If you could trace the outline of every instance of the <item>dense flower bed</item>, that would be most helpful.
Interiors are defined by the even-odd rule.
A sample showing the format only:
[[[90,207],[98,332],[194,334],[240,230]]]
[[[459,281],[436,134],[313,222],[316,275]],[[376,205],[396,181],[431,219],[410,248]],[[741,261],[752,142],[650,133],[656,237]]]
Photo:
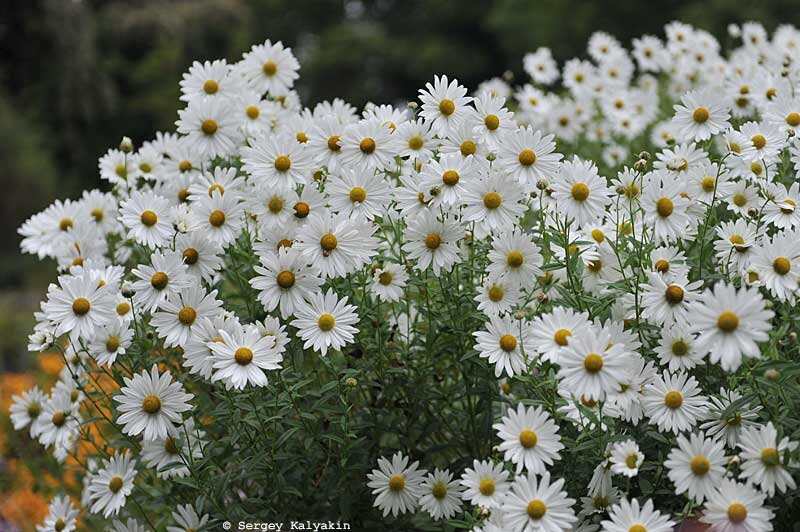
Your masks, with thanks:
[[[800,31],[783,25],[770,37],[758,23],[730,28],[739,45],[724,54],[714,36],[675,21],[665,27],[666,40],[643,35],[629,51],[610,35],[596,32],[588,42],[588,59],[572,59],[559,68],[545,47],[523,58],[529,81],[513,88],[509,79],[490,79],[472,92],[446,76],[435,76],[409,105],[368,105],[360,112],[340,99],[305,108],[292,88],[300,67],[290,49],[269,41],[251,48],[239,62],[196,62],[183,77],[176,128],[136,147],[127,139],[100,159],[99,170],[109,189],[86,191],[80,199],[58,201],[22,226],[22,251],[56,259],[60,276],[49,288],[30,341],[31,351],[58,350],[66,364],[52,390],[27,389],[9,407],[14,428],[41,443],[64,468],[82,473],[79,507],[67,485],[55,496],[41,530],[71,531],[77,523],[120,530],[213,530],[223,522],[334,519],[364,530],[410,530],[667,532],[681,521],[697,519],[720,532],[786,530],[800,515],[795,506],[799,395],[797,295],[800,276],[800,146],[796,139],[800,122]]]

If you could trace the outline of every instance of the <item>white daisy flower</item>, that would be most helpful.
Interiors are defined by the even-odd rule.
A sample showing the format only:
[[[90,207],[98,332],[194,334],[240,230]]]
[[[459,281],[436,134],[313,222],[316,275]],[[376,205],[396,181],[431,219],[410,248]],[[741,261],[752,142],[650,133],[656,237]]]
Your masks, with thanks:
[[[228,320],[230,324],[230,331],[225,328],[219,329],[219,339],[213,339],[206,344],[213,354],[213,374],[211,378],[212,382],[223,381],[227,387],[239,390],[243,389],[249,384],[256,386],[266,386],[269,382],[263,370],[280,369],[283,356],[275,348],[275,338],[271,336],[262,336],[256,326],[251,324],[242,325],[233,320]]]
[[[376,119],[367,119],[345,127],[340,140],[341,146],[340,164],[344,167],[349,167],[361,172],[370,172],[390,169],[399,148],[390,128]]]
[[[127,499],[134,487],[134,480],[136,476],[136,460],[131,460],[129,452],[124,451],[102,461],[102,467],[95,473],[91,475],[91,479],[86,489],[88,493],[87,505],[92,513],[102,513],[105,518],[118,514],[120,509],[124,507]]]
[[[178,526],[166,526],[167,532],[191,532],[203,529],[211,517],[207,514],[200,516],[192,505],[187,504],[185,505],[178,505],[175,512],[172,513],[172,517]]]
[[[291,49],[283,46],[283,43],[279,41],[273,44],[269,39],[262,44],[252,46],[250,51],[245,53],[242,60],[238,65],[236,69],[250,88],[261,94],[268,93],[273,96],[284,95],[294,85],[294,81],[299,77],[298,71],[300,66]]]
[[[565,162],[560,165],[558,173],[551,185],[553,198],[557,201],[559,212],[559,218],[563,212],[565,219],[574,221],[577,227],[584,227],[603,218],[606,206],[611,202],[611,190],[606,186],[605,178],[601,178],[594,163],[576,157],[572,160]]]
[[[793,231],[787,231],[775,235],[772,239],[763,239],[760,246],[756,247],[753,252],[752,266],[758,269],[760,283],[779,300],[784,301],[794,302],[800,281],[800,233]]]
[[[410,277],[402,265],[386,262],[381,268],[377,268],[373,274],[373,281],[370,286],[371,292],[384,302],[395,302],[400,301],[404,294],[404,289]]]
[[[374,469],[367,476],[369,480],[367,485],[375,496],[374,506],[381,509],[385,518],[390,513],[395,516],[414,511],[423,492],[422,482],[427,471],[418,469],[419,462],[414,462],[409,465],[409,458],[398,452],[392,456],[391,461],[381,456],[378,461],[378,469]]]
[[[490,275],[483,284],[477,287],[477,291],[478,295],[473,299],[478,302],[477,309],[490,317],[509,312],[511,311],[512,307],[518,304],[521,295],[516,283],[510,281],[502,276],[496,276]]]
[[[669,470],[668,475],[670,479],[675,485],[676,494],[686,493],[689,498],[701,503],[717,489],[725,475],[727,462],[722,441],[707,438],[701,433],[692,433],[688,439],[683,435],[679,435],[677,439],[677,447],[672,449],[663,465]]]
[[[778,433],[771,421],[765,426],[753,426],[743,429],[738,446],[741,450],[741,478],[747,480],[751,484],[757,484],[765,494],[771,497],[775,494],[776,490],[780,493],[796,488],[796,483],[792,475],[786,469],[787,454],[793,451],[798,447],[798,443],[790,441],[788,436],[778,440]]]
[[[702,522],[711,525],[711,529],[715,532],[768,532],[774,530],[771,522],[774,516],[773,511],[765,507],[766,495],[744,484],[740,484],[731,479],[723,479],[717,489],[709,495],[700,518]]]
[[[665,372],[656,376],[654,380],[645,387],[642,403],[646,414],[649,418],[651,424],[657,425],[659,430],[663,432],[671,431],[677,434],[691,429],[708,414],[707,397],[701,395],[701,391],[695,378],[683,372],[671,373]]]
[[[728,122],[730,115],[728,108],[724,105],[714,89],[704,89],[685,93],[681,98],[681,105],[674,105],[675,115],[673,119],[673,124],[682,140],[705,140],[731,126]]]
[[[165,347],[185,346],[192,335],[198,320],[205,318],[213,319],[220,311],[223,302],[216,299],[217,289],[207,293],[202,285],[196,284],[171,294],[159,304],[159,310],[152,314],[150,323],[155,327],[159,337],[164,339]]]
[[[560,367],[558,374],[562,386],[572,391],[574,395],[596,400],[604,400],[607,394],[614,392],[619,389],[620,384],[624,378],[624,369],[629,362],[630,357],[621,344],[614,344],[610,343],[611,338],[607,331],[591,327],[577,336],[569,338],[569,343],[558,355]]]
[[[554,153],[555,144],[553,135],[543,135],[541,131],[528,127],[518,129],[506,135],[498,153],[496,165],[517,180],[524,186],[533,187],[541,180],[548,181],[557,171],[559,162],[562,158],[561,153]]]
[[[329,348],[339,350],[346,345],[353,342],[358,329],[353,325],[358,323],[359,319],[355,306],[347,304],[348,296],[339,299],[333,290],[329,289],[324,295],[320,292],[315,293],[303,304],[297,307],[295,314],[296,318],[290,324],[298,329],[298,336],[305,341],[304,349],[310,347],[325,356]]]
[[[297,142],[292,136],[284,134],[261,137],[257,139],[252,147],[245,147],[241,149],[241,156],[244,169],[256,183],[262,183],[269,187],[286,189],[308,182],[311,176],[313,167],[311,155],[307,151],[303,144]]]
[[[10,417],[14,430],[21,430],[30,426],[29,434],[33,438],[38,435],[34,429],[37,418],[41,415],[44,405],[48,398],[39,388],[35,385],[32,389],[22,391],[21,395],[16,395],[12,396],[12,402],[9,409]]]
[[[696,291],[702,286],[703,281],[690,282],[685,278],[674,276],[667,283],[659,273],[647,272],[648,283],[641,286],[642,291],[640,304],[642,308],[641,316],[651,323],[668,325],[679,324],[685,324],[692,303],[698,295]]]
[[[165,253],[156,253],[150,256],[151,265],[140,265],[130,271],[138,280],[133,283],[132,287],[135,292],[134,303],[143,311],[153,311],[172,294],[178,293],[181,289],[189,287],[194,279],[188,275],[186,266],[183,261],[183,256],[177,252],[169,251]]]
[[[154,364],[149,373],[145,371],[133,375],[133,378],[123,377],[125,385],[120,389],[121,393],[112,398],[120,404],[116,408],[121,414],[117,421],[123,425],[123,433],[135,436],[141,434],[145,441],[168,437],[176,432],[175,425],[182,422],[182,413],[191,409],[189,402],[195,395],[185,393],[181,382],[174,382],[169,371],[159,374],[158,366]]]
[[[644,454],[640,450],[638,444],[633,440],[630,439],[616,442],[611,446],[611,455],[609,459],[611,466],[612,473],[623,475],[629,478],[636,476],[645,458]]]
[[[416,260],[416,267],[421,271],[432,268],[435,276],[439,276],[442,270],[449,271],[453,265],[461,261],[456,243],[465,235],[459,223],[446,216],[441,222],[432,211],[427,210],[419,215],[409,220],[404,235],[405,243],[403,249],[410,259]]]
[[[426,121],[430,122],[434,131],[441,137],[446,136],[468,116],[469,110],[468,104],[472,101],[472,97],[466,96],[468,90],[459,84],[456,79],[449,81],[447,76],[434,76],[433,84],[426,82],[426,89],[419,89],[419,98],[422,103],[420,114]]]
[[[502,507],[504,521],[511,530],[522,532],[546,531],[550,532],[563,531],[571,531],[577,518],[572,508],[576,501],[567,497],[567,492],[563,490],[564,484],[563,478],[551,483],[550,473],[545,471],[539,480],[535,474],[530,473],[516,477],[512,485],[512,491],[505,497]]]
[[[117,356],[125,354],[132,341],[135,332],[120,320],[112,320],[111,322],[100,329],[88,346],[89,353],[94,358],[98,365],[104,365],[111,367],[116,360]]]
[[[425,190],[429,190],[432,198],[430,206],[437,209],[441,206],[447,209],[461,204],[469,183],[477,179],[477,171],[472,157],[462,157],[457,154],[445,154],[440,156],[439,160],[431,160],[423,165],[420,175],[421,179],[421,185]]]
[[[207,282],[211,281],[218,271],[222,268],[223,260],[221,256],[222,248],[217,242],[207,238],[203,231],[191,231],[191,232],[177,235],[175,242],[175,250],[181,253],[186,268],[186,272]]]
[[[504,452],[504,459],[516,465],[516,472],[518,476],[524,469],[530,476],[545,473],[547,467],[552,466],[555,460],[560,460],[559,451],[565,448],[558,433],[558,427],[542,407],[533,407],[525,408],[523,404],[519,403],[516,410],[509,409],[507,413],[498,424],[492,425],[497,432],[502,442],[497,449]]]
[[[485,331],[481,330],[472,333],[476,340],[474,347],[481,358],[487,358],[490,363],[494,364],[495,370],[495,377],[499,377],[504,372],[510,377],[527,373],[528,356],[525,352],[525,345],[531,346],[528,337],[530,327],[525,323],[514,319],[507,315],[502,317],[490,316],[490,321],[485,324]]]
[[[266,253],[260,254],[261,265],[255,265],[254,270],[258,275],[250,279],[250,285],[259,291],[258,299],[269,313],[280,306],[281,317],[285,319],[293,315],[296,309],[315,293],[323,283],[316,268],[308,264],[308,260],[306,255],[294,248],[279,248],[277,253]]]
[[[463,211],[463,220],[475,222],[491,231],[498,231],[516,224],[527,209],[525,194],[518,183],[507,175],[498,171],[491,170],[483,173],[479,179],[473,180],[466,185],[461,198],[466,207]]]
[[[543,274],[542,267],[543,259],[538,247],[533,241],[532,236],[516,228],[511,231],[504,231],[492,239],[492,249],[488,255],[490,263],[487,270],[491,275],[500,276],[512,282],[516,282],[519,287],[529,287],[535,282],[536,277]]]
[[[461,485],[465,488],[462,494],[462,498],[476,506],[480,506],[492,509],[498,509],[502,507],[505,498],[510,488],[510,483],[508,482],[509,472],[503,469],[503,462],[494,464],[487,460],[482,461],[474,460],[471,468],[466,468],[461,478]]]
[[[377,226],[367,220],[352,219],[345,215],[334,215],[323,210],[308,217],[305,225],[298,230],[297,242],[294,246],[306,256],[308,262],[316,266],[325,277],[343,277],[357,270],[370,261],[375,252],[377,241],[372,235],[377,231]]]
[[[761,354],[757,343],[768,340],[768,332],[771,328],[771,319],[774,315],[773,311],[766,309],[764,300],[757,289],[742,287],[737,290],[734,286],[723,282],[718,282],[712,289],[708,289],[692,304],[688,318],[690,332],[698,333],[696,344],[699,352],[708,353],[711,364],[719,362],[725,371],[735,371],[740,365],[743,357],[757,357]]]
[[[573,336],[584,332],[590,323],[588,313],[584,312],[578,313],[571,309],[558,306],[550,312],[534,318],[531,322],[531,340],[537,351],[541,354],[543,359],[555,364],[560,364],[560,354],[569,344]]]
[[[128,230],[128,235],[139,243],[150,248],[157,248],[167,245],[174,234],[173,223],[168,200],[151,192],[134,191],[127,200],[122,201],[120,208],[120,221]]]
[[[423,494],[418,501],[422,510],[428,512],[434,520],[447,519],[454,517],[461,508],[461,493],[463,489],[460,485],[458,479],[453,480],[453,475],[449,471],[436,468],[433,473],[429,473],[419,486]]]
[[[153,440],[147,440],[142,442],[141,456],[144,463],[155,470],[156,476],[163,479],[184,478],[191,474],[187,463],[202,459],[205,433],[195,427],[193,418],[187,418],[183,424],[179,426],[173,435]]]
[[[354,171],[350,169],[342,169],[337,177],[332,177],[326,185],[326,191],[329,195],[329,203],[332,210],[338,213],[352,217],[360,217],[369,221],[384,216],[387,206],[392,199],[388,182],[380,175],[374,175]]]
[[[686,229],[690,220],[687,211],[689,200],[683,196],[683,185],[676,180],[666,175],[654,176],[645,187],[642,202],[644,213],[644,221],[648,229],[652,228],[652,233],[657,243],[672,242],[680,240],[686,236]]]
[[[176,122],[177,131],[186,136],[187,145],[202,156],[207,158],[224,157],[234,154],[242,139],[240,131],[240,117],[231,110],[231,103],[218,98],[214,99],[203,98],[192,100],[185,109],[177,111],[179,118]]]
[[[190,102],[196,99],[207,98],[214,98],[231,99],[238,95],[240,88],[241,77],[231,74],[231,68],[224,59],[201,62],[195,60],[187,72],[183,74],[183,78],[180,82],[181,92],[180,100]]]
[[[669,371],[674,372],[680,370],[689,370],[700,364],[706,355],[697,350],[695,343],[695,337],[689,332],[687,324],[675,324],[662,329],[659,344],[655,349],[656,354],[659,356],[659,360],[662,365],[667,364]]]
[[[604,532],[672,532],[675,522],[671,521],[669,515],[662,515],[659,511],[654,509],[653,501],[649,498],[641,507],[637,498],[630,501],[624,498],[617,504],[613,505],[609,516],[610,520],[605,520],[601,523]]]
[[[89,270],[78,276],[69,275],[58,277],[59,285],[51,284],[48,288],[47,300],[42,305],[42,309],[47,319],[55,326],[54,335],[68,334],[73,342],[78,342],[80,338],[88,341],[94,337],[98,329],[114,320],[114,303],[113,294],[107,285],[99,285],[97,279]]]
[[[48,513],[42,524],[36,526],[37,532],[71,532],[77,529],[77,518],[80,512],[79,509],[74,507],[68,495],[54,497],[50,503],[48,509]]]
[[[744,428],[757,426],[758,412],[763,408],[759,405],[753,407],[747,402],[741,403],[742,396],[735,391],[722,388],[717,396],[710,396],[711,405],[707,419],[700,427],[710,436],[724,440],[728,448],[735,449],[740,439]]]

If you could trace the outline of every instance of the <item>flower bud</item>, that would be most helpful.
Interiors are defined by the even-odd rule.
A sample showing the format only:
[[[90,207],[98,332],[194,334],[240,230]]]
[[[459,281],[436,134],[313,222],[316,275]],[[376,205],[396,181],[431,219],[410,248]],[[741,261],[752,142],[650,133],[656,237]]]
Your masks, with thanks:
[[[119,149],[125,153],[130,153],[134,151],[134,146],[132,141],[128,136],[124,136],[121,141],[119,145]]]
[[[779,380],[781,375],[781,374],[777,369],[771,368],[767,369],[764,373],[764,377],[770,381],[775,382]]]

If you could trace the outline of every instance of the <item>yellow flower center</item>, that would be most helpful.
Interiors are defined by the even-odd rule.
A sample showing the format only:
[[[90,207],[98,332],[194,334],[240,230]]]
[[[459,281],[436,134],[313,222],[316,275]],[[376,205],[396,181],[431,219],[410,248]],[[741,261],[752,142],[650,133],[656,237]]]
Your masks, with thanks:
[[[588,186],[584,183],[577,183],[572,186],[571,193],[572,197],[575,201],[582,202],[586,200],[589,196],[590,191]]]
[[[687,343],[683,340],[679,340],[674,341],[671,347],[671,352],[672,350],[673,355],[680,357],[684,356],[688,353],[689,347]]]
[[[495,482],[491,479],[487,478],[481,480],[479,486],[479,490],[481,494],[488,497],[494,494],[495,488]]]
[[[338,240],[337,240],[336,236],[331,233],[329,233],[322,236],[320,240],[320,245],[324,252],[330,252],[336,249],[338,244]]]
[[[225,223],[226,219],[225,213],[219,210],[215,210],[210,213],[209,218],[209,222],[212,226],[217,227],[221,227]]]
[[[720,314],[717,321],[718,328],[724,332],[729,333],[733,332],[737,329],[739,324],[739,320],[738,316],[734,312],[727,311]]]
[[[120,341],[119,337],[115,336],[109,336],[106,340],[105,347],[106,345],[106,350],[110,353],[115,353],[120,346]]]
[[[488,130],[493,131],[497,129],[500,124],[500,120],[495,114],[490,114],[485,117],[484,122],[485,125]]]
[[[626,466],[631,469],[635,469],[637,467],[639,458],[637,454],[631,454],[626,457],[625,462]]]
[[[142,224],[148,227],[154,226],[158,221],[158,216],[154,211],[150,210],[146,210],[141,213],[140,220]]]
[[[258,107],[254,106],[248,106],[246,109],[246,114],[248,118],[252,120],[256,120],[259,116],[260,115],[260,111]]]
[[[629,527],[628,532],[648,532],[646,527],[640,524],[633,524],[633,525]]]
[[[757,135],[752,136],[751,141],[756,149],[763,149],[766,144],[766,139],[763,135],[757,134]]]
[[[340,135],[333,135],[328,138],[327,142],[327,146],[330,151],[337,152],[341,150],[341,147],[339,143],[340,139]]]
[[[661,273],[666,273],[670,268],[670,264],[667,260],[661,259],[660,259],[656,261],[655,266],[656,271],[660,272]]]
[[[64,413],[60,411],[54,413],[51,419],[52,424],[56,426],[56,427],[60,427],[64,425],[66,421],[66,417]]]
[[[115,494],[121,490],[123,486],[123,479],[118,476],[114,476],[109,482],[108,486],[110,491]]]
[[[693,474],[697,476],[703,476],[707,474],[710,469],[710,462],[705,456],[699,455],[694,457],[693,457],[690,463],[690,468]]]
[[[73,301],[72,308],[75,315],[82,316],[86,314],[90,311],[91,307],[90,301],[86,298],[80,297]]]
[[[668,198],[664,197],[659,199],[656,203],[656,210],[659,216],[663,218],[669,217],[672,213],[674,208],[673,202]]]
[[[460,178],[458,172],[451,170],[446,170],[442,176],[442,180],[444,184],[449,186],[453,186],[457,184]]]
[[[254,354],[252,350],[246,347],[239,347],[234,354],[234,358],[237,364],[244,366],[252,362]]]
[[[188,265],[193,265],[197,263],[199,259],[199,255],[198,251],[194,248],[188,248],[183,251],[182,255],[184,263]]]
[[[714,191],[716,181],[714,177],[707,176],[702,179],[701,186],[704,191],[710,193]]]
[[[306,133],[304,132],[298,132],[296,135],[296,139],[298,143],[304,144],[308,142],[308,138]]]
[[[509,267],[514,268],[518,268],[522,266],[524,262],[524,256],[520,251],[514,250],[507,254],[507,263]]]
[[[554,340],[556,344],[563,347],[568,345],[568,338],[573,335],[570,330],[562,328],[557,330],[554,335]]]
[[[277,64],[272,61],[266,61],[262,66],[262,72],[268,77],[275,75],[277,71]]]
[[[219,87],[217,81],[213,80],[206,80],[203,86],[203,90],[206,94],[213,95],[218,91]]]
[[[677,391],[670,391],[664,395],[664,404],[669,408],[674,410],[682,406],[683,402],[683,397],[681,393]]]
[[[178,314],[179,321],[185,325],[191,325],[196,320],[197,314],[196,310],[194,308],[187,306],[183,306],[180,310]]]
[[[405,486],[405,481],[403,477],[399,475],[394,475],[389,480],[389,489],[395,493],[403,491]]]
[[[676,285],[669,285],[665,292],[665,298],[670,305],[676,305],[682,302],[684,298],[684,290],[680,286]]]
[[[149,395],[144,398],[142,403],[142,407],[145,412],[149,414],[154,414],[160,411],[161,407],[161,402],[160,398],[154,395]]]
[[[792,127],[795,127],[800,126],[800,113],[794,112],[790,112],[786,117],[786,123]]]
[[[709,111],[704,107],[699,107],[694,110],[692,116],[693,120],[699,124],[703,124],[709,119],[710,115]]]
[[[604,362],[602,356],[596,353],[590,353],[585,357],[584,362],[584,367],[587,372],[594,374],[598,372],[603,368]]]
[[[527,506],[527,512],[530,518],[535,520],[539,520],[546,514],[547,508],[544,502],[539,499],[534,499],[529,502]]]
[[[302,202],[298,202],[294,205],[295,217],[302,219],[307,217],[310,212],[310,207],[307,203],[300,201]]]
[[[747,199],[746,195],[740,192],[738,192],[734,194],[733,198],[733,202],[736,206],[740,207],[744,207],[747,203]]]
[[[499,344],[502,350],[508,352],[514,351],[517,345],[517,340],[514,336],[509,334],[505,334],[499,339]]]
[[[536,154],[533,150],[529,149],[524,149],[519,153],[518,159],[521,165],[528,167],[534,164],[537,158]]]
[[[441,236],[437,233],[431,233],[426,236],[424,241],[425,245],[428,249],[433,250],[437,249],[441,244]]]
[[[169,279],[166,273],[160,271],[153,274],[151,278],[151,286],[158,290],[163,290],[167,286]]]
[[[374,139],[370,138],[371,137],[366,137],[360,141],[359,147],[361,151],[366,154],[371,154],[375,151],[376,147],[376,143],[375,143]]]
[[[54,529],[58,532],[59,532],[63,531],[66,527],[66,523],[60,516],[54,524]]]
[[[502,197],[496,192],[492,191],[487,193],[484,197],[483,202],[486,208],[491,209],[495,209],[499,207],[502,201]]]
[[[178,167],[180,172],[183,173],[187,172],[192,169],[192,164],[189,160],[184,160],[179,163]]]
[[[450,116],[455,112],[456,106],[452,100],[448,99],[442,99],[439,104],[439,110],[442,115],[446,116]]]
[[[521,430],[519,437],[519,441],[523,448],[530,449],[536,446],[538,441],[538,436],[534,431],[529,429]]]
[[[97,223],[102,222],[104,218],[104,212],[102,209],[96,208],[92,209],[90,214]]]
[[[286,289],[291,288],[295,283],[295,276],[293,272],[286,270],[279,272],[276,278],[277,283],[281,288]]]
[[[214,135],[218,129],[218,125],[216,121],[212,119],[205,119],[201,124],[201,129],[204,134],[208,136]]]
[[[275,169],[280,172],[286,172],[290,169],[292,164],[290,158],[284,155],[280,155],[275,159],[274,164]]]
[[[591,231],[591,235],[594,240],[599,243],[601,243],[605,240],[605,236],[603,231],[598,228],[596,228]]]
[[[116,307],[116,312],[119,316],[123,316],[127,314],[130,310],[131,308],[129,303],[125,302],[120,302]]]
[[[504,296],[504,292],[503,288],[497,285],[494,285],[489,288],[488,292],[488,296],[490,300],[494,302],[498,302],[502,300]]]
[[[383,271],[379,274],[378,279],[379,283],[384,286],[388,286],[392,283],[393,277],[390,271]]]
[[[780,465],[781,461],[780,459],[780,455],[777,449],[770,447],[771,448],[766,448],[761,451],[760,459],[764,465],[769,466],[775,466]]]
[[[477,151],[477,147],[476,143],[470,140],[465,140],[467,141],[462,142],[460,146],[460,151],[462,156],[466,157],[470,155],[474,155]]]
[[[773,267],[774,271],[780,275],[784,275],[788,274],[791,268],[791,264],[787,257],[777,257],[773,263]]]
[[[333,329],[335,325],[335,317],[328,313],[323,313],[318,320],[318,325],[319,329],[325,332],[329,331]]]
[[[431,492],[434,497],[439,500],[444,499],[448,492],[446,485],[442,482],[438,482],[434,484]]]
[[[727,510],[728,519],[733,523],[737,524],[742,522],[746,520],[748,513],[747,508],[742,504],[737,502],[730,505]]]
[[[367,196],[367,192],[364,188],[356,186],[352,188],[349,194],[349,199],[350,197],[351,202],[357,203],[361,203],[365,201]]]

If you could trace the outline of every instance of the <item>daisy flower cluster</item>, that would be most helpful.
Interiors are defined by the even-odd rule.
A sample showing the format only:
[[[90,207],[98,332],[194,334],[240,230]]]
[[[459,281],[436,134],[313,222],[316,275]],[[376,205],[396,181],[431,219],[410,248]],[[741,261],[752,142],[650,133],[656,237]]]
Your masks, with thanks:
[[[800,515],[780,515],[797,497],[800,386],[797,380],[800,274],[800,30],[782,25],[770,36],[757,22],[729,28],[737,46],[725,52],[711,34],[676,21],[664,27],[664,38],[644,35],[627,47],[601,31],[590,38],[585,56],[558,65],[546,47],[524,56],[525,84],[516,87],[497,77],[471,91],[447,75],[434,76],[408,104],[368,104],[361,111],[339,99],[305,107],[293,87],[301,67],[290,49],[270,41],[252,47],[238,62],[196,61],[182,78],[177,127],[137,146],[127,137],[98,160],[105,187],[52,205],[19,228],[22,251],[54,260],[59,273],[41,305],[28,349],[62,353],[65,367],[50,392],[34,388],[13,399],[12,423],[84,479],[78,508],[65,493],[56,494],[41,530],[72,530],[78,518],[117,530],[210,530],[224,521],[342,517],[367,529],[507,531],[667,532],[682,522],[699,521],[720,532],[780,531]]]

